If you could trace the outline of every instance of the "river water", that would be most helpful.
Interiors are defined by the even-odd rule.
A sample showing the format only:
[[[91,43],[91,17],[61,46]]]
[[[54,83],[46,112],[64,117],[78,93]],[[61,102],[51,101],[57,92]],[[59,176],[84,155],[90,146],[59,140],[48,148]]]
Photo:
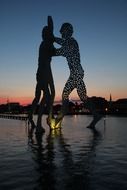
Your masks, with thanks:
[[[107,117],[99,122],[96,127],[97,131],[93,131],[87,128],[87,126],[91,120],[91,116],[77,115],[73,116],[66,116],[63,121],[62,126],[62,130],[50,131],[46,123],[46,117],[43,118],[43,125],[46,131],[43,136],[38,138],[34,134],[32,138],[28,138],[28,126],[26,122],[22,121],[6,119],[0,119],[0,190],[77,190],[127,190],[127,117]]]

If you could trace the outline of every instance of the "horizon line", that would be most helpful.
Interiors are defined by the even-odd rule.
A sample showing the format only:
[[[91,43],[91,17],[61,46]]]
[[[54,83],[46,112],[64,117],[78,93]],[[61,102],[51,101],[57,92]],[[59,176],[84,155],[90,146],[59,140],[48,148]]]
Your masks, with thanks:
[[[28,101],[24,102],[26,101],[22,102],[21,100],[19,101],[10,101],[9,98],[5,101],[2,102],[2,104],[0,100],[0,105],[4,104],[13,103],[18,103],[23,106],[27,106],[32,104],[32,98],[30,102]],[[89,96],[88,98],[96,97],[97,98],[104,98],[105,100],[108,101],[113,101],[111,102],[116,101],[120,99],[127,99],[127,98],[123,97],[125,98],[118,98],[115,100],[108,98],[110,99],[107,99],[103,97],[99,96]],[[69,101],[76,102],[83,102],[79,99],[76,99],[70,98]],[[57,104],[62,103],[62,99],[58,100],[55,100],[53,104]]]

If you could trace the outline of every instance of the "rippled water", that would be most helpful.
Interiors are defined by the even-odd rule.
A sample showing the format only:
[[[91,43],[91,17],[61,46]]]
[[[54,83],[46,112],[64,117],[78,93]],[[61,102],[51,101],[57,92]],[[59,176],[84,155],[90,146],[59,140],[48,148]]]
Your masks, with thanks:
[[[101,120],[96,127],[97,131],[94,132],[85,127],[91,122],[91,116],[66,116],[63,122],[61,131],[59,130],[50,132],[44,118],[43,122],[46,132],[41,138],[38,138],[34,135],[32,139],[28,139],[28,127],[25,121],[21,121],[0,119],[0,190],[53,190],[108,190],[127,190],[127,118],[107,117],[105,121]]]

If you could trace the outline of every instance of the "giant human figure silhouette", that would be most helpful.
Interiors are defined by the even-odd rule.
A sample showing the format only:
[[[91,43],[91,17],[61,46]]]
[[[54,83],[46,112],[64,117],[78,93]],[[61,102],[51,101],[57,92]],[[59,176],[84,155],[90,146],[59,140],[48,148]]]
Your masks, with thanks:
[[[73,31],[73,26],[69,23],[64,23],[61,27],[60,31],[62,38],[55,37],[54,40],[57,43],[62,46],[60,48],[56,49],[56,53],[55,51],[56,56],[62,56],[66,57],[67,61],[70,71],[70,75],[66,83],[62,93],[62,108],[60,112],[55,121],[55,126],[58,126],[56,125],[61,124],[61,122],[64,116],[67,112],[67,109],[69,100],[69,96],[72,91],[76,88],[81,101],[84,102],[84,106],[90,110],[92,112],[93,116],[93,120],[91,123],[90,127],[93,128],[94,128],[96,124],[100,119],[101,118],[99,114],[97,113],[96,113],[94,105],[89,101],[88,100],[85,83],[84,83],[83,79],[84,75],[84,71],[81,65],[79,47],[77,41],[72,37]]]
[[[42,119],[42,117],[45,107],[47,107],[48,113],[48,117],[51,118],[52,116],[52,108],[54,100],[55,94],[55,90],[53,78],[51,68],[50,62],[51,64],[51,58],[54,53],[53,38],[53,24],[51,16],[48,16],[48,26],[45,26],[42,31],[42,41],[40,45],[39,50],[38,67],[36,76],[37,84],[36,83],[35,97],[33,100],[30,111],[28,117],[31,124],[31,129],[33,130],[36,126],[36,133],[41,133],[45,131],[41,123]],[[33,118],[33,114],[39,102],[40,102],[39,107],[37,122],[37,125],[34,124]],[[41,100],[41,94],[43,91],[43,96]]]

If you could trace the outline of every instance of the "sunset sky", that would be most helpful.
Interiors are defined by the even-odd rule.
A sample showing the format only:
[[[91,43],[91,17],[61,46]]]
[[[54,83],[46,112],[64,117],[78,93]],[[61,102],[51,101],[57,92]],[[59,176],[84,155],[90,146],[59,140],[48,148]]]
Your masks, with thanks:
[[[111,93],[114,100],[121,98],[127,98],[127,0],[48,0],[0,0],[0,104],[7,102],[7,100],[12,101],[17,101],[24,104],[31,102],[34,96],[36,81],[36,74],[38,63],[38,49],[41,42],[41,30],[46,24],[48,15],[52,15],[54,22],[54,36],[60,36],[59,31],[62,23],[69,22],[74,26],[74,37],[79,43],[81,58],[81,63],[85,71],[85,75],[84,80],[87,87],[88,96],[100,96],[109,99]],[[54,57],[52,60],[52,70],[54,78],[56,90],[56,100],[60,100],[63,87],[69,75],[69,70],[66,59],[62,57]],[[75,90],[71,96],[72,100],[78,98]]]

